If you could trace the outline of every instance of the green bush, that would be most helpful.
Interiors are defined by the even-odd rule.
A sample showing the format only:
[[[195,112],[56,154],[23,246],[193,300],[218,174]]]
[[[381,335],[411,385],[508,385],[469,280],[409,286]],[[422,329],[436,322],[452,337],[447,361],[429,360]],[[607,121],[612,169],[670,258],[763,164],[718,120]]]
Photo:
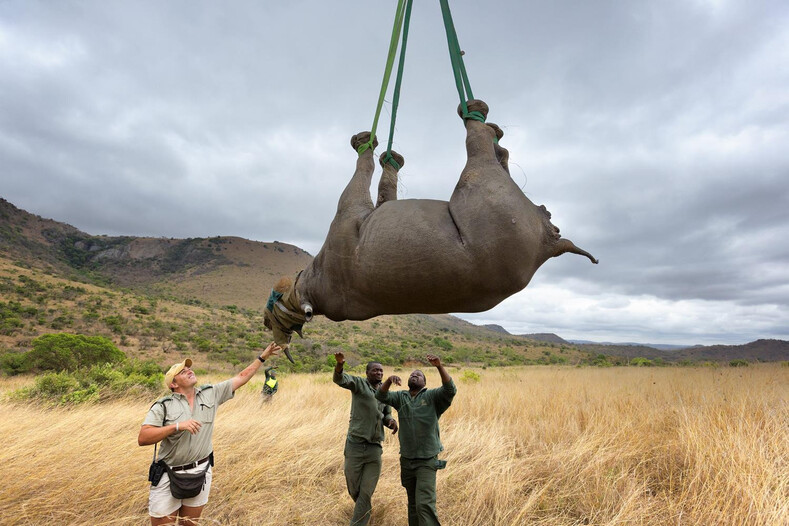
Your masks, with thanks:
[[[633,358],[630,362],[630,365],[635,366],[652,366],[654,365],[652,361],[648,359],[641,357],[635,357],[637,358]]]
[[[26,353],[22,352],[5,352],[0,355],[0,371],[7,375],[12,376],[29,372],[32,369]]]
[[[32,388],[18,390],[11,394],[11,398],[16,400],[37,399],[63,404],[75,404],[100,401],[126,395],[136,395],[140,393],[155,393],[162,390],[163,375],[161,369],[154,362],[129,360],[118,364],[103,363],[74,371],[50,372],[37,378]]]
[[[749,366],[749,362],[747,360],[741,359],[737,359],[729,362],[729,366],[732,367],[745,367]]]
[[[125,321],[123,317],[119,315],[112,315],[106,317],[102,320],[113,333],[120,334],[123,332]]]
[[[452,350],[453,346],[451,342],[446,339],[437,336],[432,339],[432,343],[438,347],[445,350]]]
[[[125,359],[125,354],[121,351],[108,339],[100,336],[89,336],[64,333],[42,335],[32,341],[33,348],[28,354],[28,359],[32,369],[44,371],[53,371],[74,370],[80,367],[86,367],[101,363],[116,363]]]
[[[46,397],[60,397],[72,391],[77,390],[80,386],[80,382],[66,371],[57,373],[51,372],[46,374],[36,379],[33,390],[37,394]]]
[[[479,382],[481,378],[479,374],[475,372],[470,370],[466,370],[461,377],[461,381],[466,382]]]

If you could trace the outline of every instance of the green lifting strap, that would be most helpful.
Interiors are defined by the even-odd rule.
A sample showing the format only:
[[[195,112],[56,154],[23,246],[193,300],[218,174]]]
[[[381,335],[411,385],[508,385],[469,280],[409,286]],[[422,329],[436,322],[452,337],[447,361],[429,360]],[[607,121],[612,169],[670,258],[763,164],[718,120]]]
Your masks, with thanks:
[[[400,36],[402,31],[402,42],[393,98],[389,138],[386,152],[383,157],[383,162],[390,164],[399,170],[400,166],[394,159],[391,152],[404,68],[406,48],[413,0],[398,0],[385,70],[369,141],[361,145],[357,150],[360,156],[368,149],[372,149],[379,119],[391,75],[395,57],[400,43]],[[450,10],[447,0],[440,0],[452,67],[456,85],[458,91],[464,120],[469,119],[485,122],[484,114],[476,111],[468,112],[467,101],[474,98],[466,71]]]
[[[362,155],[368,148],[372,150],[378,122],[388,85],[398,45],[405,12],[405,0],[398,0],[390,45],[381,89],[373,123],[369,142],[361,145],[357,150],[358,154]]]
[[[479,112],[468,112],[467,101],[474,98],[465,68],[456,32],[449,7],[448,0],[440,0],[445,29],[447,36],[449,50],[452,67],[460,100],[464,120],[469,119],[485,122],[485,117]]]
[[[391,164],[397,171],[401,168],[391,155],[395,126],[397,110],[399,105],[400,92],[403,74],[410,21],[413,0],[406,0],[406,5],[402,33],[402,43],[400,47],[400,56],[397,75],[393,97],[388,144],[386,152],[384,156],[384,162]]]

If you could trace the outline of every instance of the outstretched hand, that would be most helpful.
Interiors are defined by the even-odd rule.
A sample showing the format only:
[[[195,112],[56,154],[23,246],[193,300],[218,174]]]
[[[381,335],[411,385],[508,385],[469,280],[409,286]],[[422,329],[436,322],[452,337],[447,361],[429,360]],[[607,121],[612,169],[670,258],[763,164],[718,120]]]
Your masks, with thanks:
[[[279,345],[274,342],[271,342],[262,353],[261,356],[262,359],[267,359],[271,356],[276,356],[281,349]]]
[[[388,384],[394,384],[401,387],[402,383],[400,377],[396,375],[391,375],[386,381],[390,383]]]
[[[345,361],[344,354],[341,352],[337,352],[333,354],[337,365],[343,365]]]
[[[427,360],[432,366],[437,367],[441,366],[441,362],[439,357],[435,355],[429,354],[426,357]]]

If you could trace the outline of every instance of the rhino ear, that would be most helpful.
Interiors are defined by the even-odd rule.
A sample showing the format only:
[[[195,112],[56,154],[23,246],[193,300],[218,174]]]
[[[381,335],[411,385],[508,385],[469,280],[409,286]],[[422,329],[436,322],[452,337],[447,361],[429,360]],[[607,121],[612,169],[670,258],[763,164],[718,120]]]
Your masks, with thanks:
[[[557,257],[565,253],[572,253],[584,256],[590,259],[591,263],[598,264],[599,260],[595,259],[590,253],[576,246],[573,242],[566,238],[562,238],[556,243],[554,252],[550,257]]]
[[[290,289],[293,285],[293,278],[289,276],[282,276],[273,287],[273,290],[280,293],[284,293]]]

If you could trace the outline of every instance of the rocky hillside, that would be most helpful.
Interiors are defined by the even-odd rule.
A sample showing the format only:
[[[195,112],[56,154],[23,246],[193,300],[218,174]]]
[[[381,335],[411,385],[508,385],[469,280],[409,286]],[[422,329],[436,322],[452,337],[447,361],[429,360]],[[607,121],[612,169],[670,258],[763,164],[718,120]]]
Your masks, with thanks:
[[[33,215],[0,198],[0,249],[5,257],[66,277],[89,281],[95,284],[129,288],[145,293],[151,293],[183,299],[194,299],[217,305],[234,305],[247,308],[260,308],[265,302],[271,287],[280,276],[294,273],[304,268],[313,257],[296,246],[275,241],[264,243],[233,237],[182,239],[96,236],[85,233],[69,225]]]

